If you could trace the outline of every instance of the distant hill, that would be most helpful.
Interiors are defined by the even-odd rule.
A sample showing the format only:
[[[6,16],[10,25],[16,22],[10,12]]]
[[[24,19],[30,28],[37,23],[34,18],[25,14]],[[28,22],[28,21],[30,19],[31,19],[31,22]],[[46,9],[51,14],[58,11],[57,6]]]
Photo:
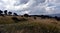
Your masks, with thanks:
[[[51,14],[49,15],[54,17],[55,16],[60,17],[60,14]]]
[[[48,16],[49,16],[56,17],[54,16],[60,17],[60,14],[48,14]],[[36,16],[40,16],[38,15],[33,15]]]

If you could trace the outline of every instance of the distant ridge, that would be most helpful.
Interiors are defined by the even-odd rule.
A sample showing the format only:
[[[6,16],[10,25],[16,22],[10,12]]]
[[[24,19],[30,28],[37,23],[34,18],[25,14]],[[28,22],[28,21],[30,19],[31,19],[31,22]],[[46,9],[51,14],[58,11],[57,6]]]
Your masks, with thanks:
[[[55,16],[60,17],[60,14],[50,14],[50,16],[54,17]]]

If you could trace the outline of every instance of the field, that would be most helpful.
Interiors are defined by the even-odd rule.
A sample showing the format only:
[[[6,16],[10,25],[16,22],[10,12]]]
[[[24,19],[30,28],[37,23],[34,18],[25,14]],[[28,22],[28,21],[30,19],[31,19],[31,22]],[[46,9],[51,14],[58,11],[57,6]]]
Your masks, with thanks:
[[[58,21],[52,18],[47,18],[43,19],[40,17],[30,17],[18,16],[0,16],[0,33],[60,33],[60,21]]]

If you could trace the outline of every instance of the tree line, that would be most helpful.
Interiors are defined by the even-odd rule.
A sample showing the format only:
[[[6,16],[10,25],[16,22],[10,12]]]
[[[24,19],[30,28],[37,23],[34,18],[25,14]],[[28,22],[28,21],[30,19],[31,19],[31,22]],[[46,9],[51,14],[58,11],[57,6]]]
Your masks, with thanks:
[[[18,14],[16,13],[9,12],[11,11],[8,12],[7,10],[2,11],[1,9],[0,11],[0,16],[8,15],[11,16],[13,14],[14,16],[18,16]]]
[[[25,17],[34,17],[34,19],[38,19],[35,17],[41,17],[43,19],[51,19],[49,18],[53,19],[57,19],[55,20],[60,21],[60,17],[56,16],[54,17],[47,15],[32,15],[24,14]]]
[[[51,18],[55,19],[59,21],[60,21],[60,17],[54,16],[56,17],[54,17],[47,15],[31,15],[25,14],[22,16],[27,17],[34,17],[35,20],[37,16],[38,17],[41,17],[42,19]],[[18,14],[16,13],[9,12],[11,11],[7,12],[7,10],[2,11],[1,9],[0,11],[0,16],[6,16],[4,15],[12,16],[13,13],[13,17],[14,16],[18,16]]]

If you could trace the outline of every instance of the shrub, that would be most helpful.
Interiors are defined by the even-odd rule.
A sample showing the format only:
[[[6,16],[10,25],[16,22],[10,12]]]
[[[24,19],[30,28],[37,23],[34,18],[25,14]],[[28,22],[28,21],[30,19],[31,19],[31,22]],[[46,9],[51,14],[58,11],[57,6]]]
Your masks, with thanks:
[[[18,19],[17,17],[12,17],[12,19],[13,19],[15,23],[21,22],[24,21],[22,22],[29,20],[25,18]]]
[[[20,20],[16,17],[12,17],[12,19],[16,22],[14,23],[18,23]]]
[[[36,19],[36,17],[33,18]]]
[[[29,15],[28,14],[24,14],[24,17],[28,17]]]

